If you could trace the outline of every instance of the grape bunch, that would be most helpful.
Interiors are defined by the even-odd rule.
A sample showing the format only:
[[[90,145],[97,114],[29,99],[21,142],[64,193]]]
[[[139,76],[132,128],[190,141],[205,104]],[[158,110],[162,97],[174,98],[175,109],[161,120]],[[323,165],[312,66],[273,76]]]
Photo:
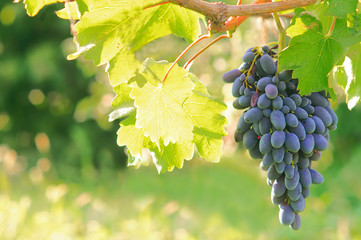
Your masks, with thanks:
[[[227,83],[233,83],[232,90],[232,95],[236,98],[233,103],[233,107],[240,110],[245,109],[239,120],[235,134],[235,141],[244,145],[253,159],[261,159],[260,168],[267,172],[267,184],[272,187],[271,196],[272,203],[279,206],[279,219],[282,225],[287,225],[296,230],[302,225],[299,213],[305,209],[305,200],[310,194],[310,185],[315,184],[321,184],[324,180],[323,176],[312,167],[313,161],[318,161],[321,157],[321,152],[328,147],[329,131],[336,129],[338,118],[330,107],[329,96],[325,91],[315,92],[305,96],[299,95],[298,84],[298,79],[292,78],[292,71],[287,70],[277,74],[277,64],[274,60],[276,54],[268,45],[261,48],[256,47],[248,49],[242,59],[244,63],[237,69],[231,70],[223,75],[223,81]]]

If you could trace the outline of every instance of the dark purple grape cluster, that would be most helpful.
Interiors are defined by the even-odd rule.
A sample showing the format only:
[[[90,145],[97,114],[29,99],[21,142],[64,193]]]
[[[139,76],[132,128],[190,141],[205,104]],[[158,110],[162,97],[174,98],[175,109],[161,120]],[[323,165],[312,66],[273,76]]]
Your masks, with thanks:
[[[305,198],[309,197],[311,184],[319,184],[324,181],[323,176],[312,168],[312,162],[320,159],[322,151],[328,147],[329,131],[336,129],[338,118],[330,107],[329,96],[325,91],[312,93],[306,96],[301,96],[298,89],[298,79],[292,79],[292,71],[284,71],[277,74],[277,64],[274,60],[276,53],[267,46],[260,48],[256,47],[248,49],[242,59],[244,63],[237,69],[231,70],[223,75],[224,82],[233,84],[232,93],[235,98],[233,105],[235,109],[245,109],[239,120],[235,134],[235,141],[241,143],[248,150],[251,157],[255,159],[261,159],[260,168],[267,172],[267,183],[272,187],[271,198],[273,204],[280,206],[279,219],[282,224],[287,225],[296,230],[300,228],[301,224],[299,213],[305,209]]]

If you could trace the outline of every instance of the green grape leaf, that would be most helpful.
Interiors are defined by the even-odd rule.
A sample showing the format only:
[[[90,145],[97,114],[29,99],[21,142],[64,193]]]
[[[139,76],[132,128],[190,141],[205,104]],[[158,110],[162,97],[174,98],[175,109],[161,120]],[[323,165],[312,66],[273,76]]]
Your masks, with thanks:
[[[345,90],[347,95],[347,104],[349,109],[352,109],[361,99],[361,44],[359,43],[352,47],[349,52],[348,56],[351,61],[350,62],[350,63],[345,66],[347,75],[348,75],[349,81],[348,85]]]
[[[172,171],[175,167],[182,168],[184,160],[188,160],[192,159],[194,151],[194,145],[191,141],[171,143],[171,141],[168,145],[164,145],[163,141],[160,141],[159,146],[153,143],[149,148],[150,151],[153,158],[153,161],[159,173],[161,172]]]
[[[165,62],[156,62],[152,59],[145,60],[145,70],[132,79],[137,83],[130,95],[134,100],[134,104],[137,109],[137,119],[136,126],[140,128],[144,128],[145,135],[150,137],[151,141],[160,146],[160,140],[162,139],[166,147],[170,142],[175,143],[178,141],[185,142],[193,139],[192,131],[193,127],[192,121],[189,117],[183,105],[184,101],[192,94],[194,84],[188,76],[188,72],[184,69],[179,67],[174,67],[168,76],[164,85],[162,82],[166,72],[170,65]]]
[[[328,0],[329,5],[325,13],[325,14],[333,16],[340,18],[346,18],[347,16],[347,14],[352,14],[356,13],[356,9],[358,1],[359,0]]]
[[[297,21],[291,28],[293,37],[290,42],[288,47],[280,53],[279,62],[281,70],[288,69],[293,69],[293,76],[299,79],[299,88],[301,94],[308,94],[315,91],[325,90],[334,93],[328,84],[328,75],[337,61],[343,56],[345,50],[343,45],[335,39],[322,33],[320,27],[312,28],[307,27],[313,25],[312,21],[304,22]],[[320,22],[316,22],[314,26],[318,26]],[[297,28],[302,29],[302,31],[297,29]]]
[[[78,7],[76,2],[69,2],[69,4],[65,3],[65,5],[69,7],[71,19],[75,20],[79,20],[81,17],[79,10],[78,12]],[[64,19],[69,19],[69,13],[67,7],[64,8],[58,11],[56,11],[56,14],[59,18]]]
[[[149,138],[145,137],[144,134],[144,130],[141,128],[137,128],[135,125],[136,120],[135,115],[135,113],[134,113],[124,120],[120,122],[120,128],[117,133],[117,144],[120,146],[127,146],[128,150],[131,154],[133,156],[136,158],[142,158],[142,152],[143,148],[147,148],[150,143],[150,142]]]
[[[121,83],[113,88],[114,91],[116,95],[112,102],[112,106],[114,109],[124,107],[130,107],[134,106],[134,101],[129,95],[132,89],[133,88],[129,87],[127,83]]]
[[[24,0],[23,2],[25,5],[26,11],[27,9],[27,14],[32,17],[38,14],[38,13],[44,6],[52,4],[59,2],[65,2],[62,0]]]
[[[84,14],[82,20],[77,23],[75,27],[78,33],[78,40],[80,47],[79,51],[68,58],[72,59],[81,54],[82,54],[88,59],[92,59],[95,65],[101,65],[109,62],[108,71],[110,75],[110,81],[113,86],[125,81],[141,66],[134,56],[134,52],[153,40],[173,33],[184,38],[188,41],[192,41],[199,35],[200,31],[198,24],[199,14],[172,4],[166,4],[145,9],[140,7],[140,3],[150,3],[153,1],[131,1],[127,0],[122,2],[93,10]]]
[[[223,145],[223,141],[222,137],[228,135],[224,129],[224,125],[227,123],[227,119],[222,114],[227,108],[224,103],[211,97],[204,86],[191,74],[192,81],[196,84],[193,93],[194,94],[185,100],[184,106],[193,122],[194,126],[193,132],[194,136],[193,140],[201,157],[202,157],[212,162],[218,162],[221,155]]]

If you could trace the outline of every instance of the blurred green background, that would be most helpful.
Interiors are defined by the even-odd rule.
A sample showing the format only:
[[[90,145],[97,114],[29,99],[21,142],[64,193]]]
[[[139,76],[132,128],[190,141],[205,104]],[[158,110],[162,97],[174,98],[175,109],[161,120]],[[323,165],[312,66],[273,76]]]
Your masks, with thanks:
[[[14,4],[9,1],[0,1],[0,239],[51,239],[55,240],[74,239],[281,239],[361,239],[361,125],[361,107],[349,111],[344,103],[334,105],[339,117],[338,129],[331,133],[331,144],[315,167],[325,176],[325,183],[313,187],[305,211],[301,214],[302,228],[296,232],[278,222],[278,208],[270,203],[270,189],[256,161],[234,143],[232,135],[239,114],[231,109],[231,86],[222,84],[221,77],[224,72],[240,65],[242,53],[252,45],[260,45],[276,39],[277,34],[272,19],[253,18],[246,21],[243,28],[238,30],[232,39],[225,40],[213,46],[196,60],[191,70],[206,84],[212,94],[224,100],[229,106],[229,110],[225,113],[230,120],[228,128],[229,135],[225,139],[224,155],[219,164],[211,164],[196,156],[192,161],[185,163],[182,170],[176,169],[171,173],[159,175],[151,162],[148,167],[126,168],[126,156],[123,149],[116,145],[117,123],[108,123],[107,116],[111,111],[111,101],[114,96],[103,67],[96,69],[92,63],[81,58],[75,61],[65,61],[66,55],[74,50],[68,22],[57,18],[53,12],[61,8],[61,4],[47,7],[34,18],[27,17],[23,4]],[[136,55],[141,61],[150,56],[158,60],[165,59],[172,61],[187,45],[183,40],[169,35],[150,44]]]

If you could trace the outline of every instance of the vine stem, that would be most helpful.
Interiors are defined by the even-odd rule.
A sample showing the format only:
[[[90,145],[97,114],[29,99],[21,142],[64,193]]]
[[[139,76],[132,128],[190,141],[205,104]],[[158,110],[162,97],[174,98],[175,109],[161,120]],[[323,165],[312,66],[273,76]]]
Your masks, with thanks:
[[[77,40],[77,34],[75,28],[75,20],[72,18],[71,13],[70,6],[70,2],[69,0],[65,0],[64,3],[65,8],[69,17],[70,27],[70,31],[73,37],[74,41],[75,45],[76,43],[77,49],[79,49],[79,44]]]
[[[278,45],[279,53],[284,49],[286,45],[285,40],[286,36],[286,32],[283,26],[282,25],[281,21],[279,17],[278,13],[274,12],[276,13],[273,13],[273,17],[274,17],[277,27],[277,28],[279,32],[279,38]]]
[[[208,35],[203,35],[190,44],[177,58],[168,69],[162,81],[162,83],[163,85],[165,81],[168,76],[170,71],[185,54],[185,53],[197,43],[204,39],[209,38],[213,35],[210,33],[206,34]]]
[[[233,35],[229,32],[226,33],[228,34],[224,34],[219,36],[211,42],[209,43],[204,47],[197,53],[192,57],[187,62],[184,66],[185,69],[187,69],[188,65],[197,57],[208,48],[216,42],[220,40],[220,39],[227,38],[231,38],[232,36]]]

